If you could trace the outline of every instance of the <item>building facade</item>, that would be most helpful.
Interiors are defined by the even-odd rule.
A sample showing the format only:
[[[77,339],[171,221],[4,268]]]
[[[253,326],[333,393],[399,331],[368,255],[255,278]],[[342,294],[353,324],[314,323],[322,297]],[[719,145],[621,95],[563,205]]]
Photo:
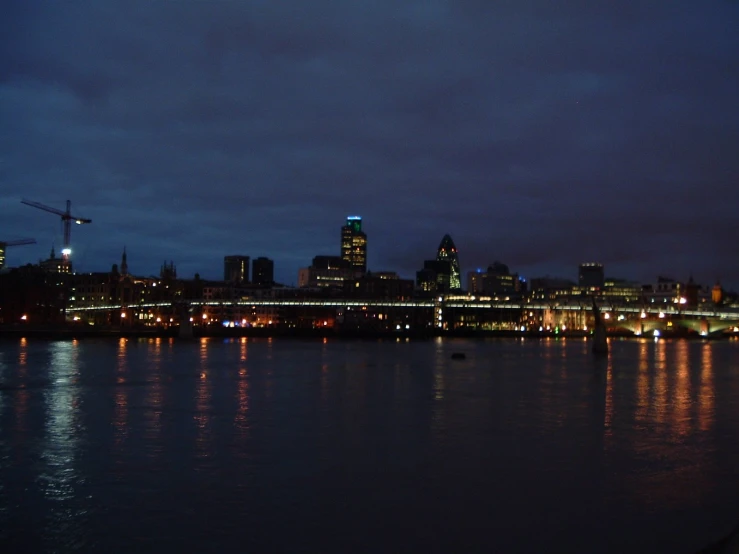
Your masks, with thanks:
[[[366,235],[362,230],[362,218],[358,216],[348,216],[346,223],[341,229],[341,258],[348,263],[355,276],[360,276],[366,273],[367,267],[367,239]]]

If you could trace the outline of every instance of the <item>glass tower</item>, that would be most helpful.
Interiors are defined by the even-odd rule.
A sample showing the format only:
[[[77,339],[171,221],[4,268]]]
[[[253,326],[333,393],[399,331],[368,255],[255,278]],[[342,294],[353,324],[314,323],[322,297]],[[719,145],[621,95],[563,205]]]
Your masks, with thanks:
[[[352,270],[362,274],[366,273],[366,259],[367,237],[362,231],[362,218],[358,216],[349,216],[341,230],[341,258],[349,264]]]
[[[457,250],[450,235],[446,234],[443,238],[439,246],[437,253],[437,261],[445,261],[450,263],[451,267],[451,273],[449,281],[449,291],[457,291],[461,290],[461,274]]]

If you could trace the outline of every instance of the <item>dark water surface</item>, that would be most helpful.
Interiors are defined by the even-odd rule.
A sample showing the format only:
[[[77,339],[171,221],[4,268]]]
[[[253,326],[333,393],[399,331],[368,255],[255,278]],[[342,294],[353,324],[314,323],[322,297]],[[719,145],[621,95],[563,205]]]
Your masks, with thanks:
[[[0,551],[189,552],[566,552],[570,553],[695,552],[739,523],[739,342],[615,341],[607,360],[596,361],[583,340],[389,341],[202,340],[38,341],[0,341]],[[467,360],[451,360],[454,351],[466,352]]]

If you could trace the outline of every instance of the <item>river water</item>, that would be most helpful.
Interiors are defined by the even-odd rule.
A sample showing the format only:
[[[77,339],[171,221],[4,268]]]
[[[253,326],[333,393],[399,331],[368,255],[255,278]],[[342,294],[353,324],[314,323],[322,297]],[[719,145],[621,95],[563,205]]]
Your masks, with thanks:
[[[716,342],[648,340],[613,341],[608,359],[594,359],[584,339],[376,341],[249,339],[182,341],[162,339],[52,341],[0,340],[0,552],[443,552],[692,553],[728,532],[739,520],[739,341]],[[452,352],[465,352],[465,360],[452,360]]]

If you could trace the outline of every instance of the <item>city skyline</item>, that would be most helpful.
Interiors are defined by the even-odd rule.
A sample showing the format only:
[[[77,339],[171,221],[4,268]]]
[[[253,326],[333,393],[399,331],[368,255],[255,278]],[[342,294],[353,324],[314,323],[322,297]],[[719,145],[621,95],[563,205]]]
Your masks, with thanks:
[[[132,273],[156,274],[163,260],[174,260],[182,277],[222,275],[224,255],[267,256],[275,261],[275,279],[290,285],[315,255],[336,253],[337,224],[348,214],[361,213],[368,238],[367,265],[370,270],[392,270],[410,278],[448,232],[458,246],[462,273],[500,261],[527,278],[548,274],[577,280],[577,265],[588,260],[604,263],[607,275],[652,283],[659,274],[738,288],[733,207],[739,203],[737,146],[739,122],[734,96],[739,87],[738,3],[677,1],[655,7],[632,1],[608,7],[579,2],[555,7],[543,0],[501,5],[478,2],[380,2],[370,13],[351,3],[325,1],[265,6],[231,2],[138,3],[107,0],[60,5],[10,0],[0,28],[0,221],[0,241],[34,237],[38,244],[9,250],[8,266],[35,263],[63,245],[59,218],[19,204],[23,197],[63,210],[66,199],[93,224],[72,229],[73,260],[78,271],[107,271],[127,245]]]
[[[287,275],[287,279],[281,280],[275,276],[287,273],[274,270],[278,263],[266,253],[256,255],[242,254],[227,254],[219,258],[219,267],[215,268],[210,267],[187,274],[180,273],[181,278],[190,279],[197,275],[202,278],[215,281],[231,281],[240,279],[226,276],[230,258],[246,264],[241,270],[246,274],[245,282],[250,282],[249,273],[250,261],[265,260],[273,264],[274,282],[289,286],[298,286],[298,268],[295,275]],[[657,271],[648,279],[637,279],[627,275],[615,274],[608,269],[608,264],[590,261],[580,262],[573,268],[565,268],[564,273],[554,273],[547,271],[537,274],[529,274],[525,275],[513,268],[516,275],[526,281],[532,278],[557,278],[572,281],[575,285],[581,279],[582,266],[600,266],[602,272],[605,268],[605,277],[611,279],[624,279],[631,282],[648,284],[657,282],[658,278],[669,278],[679,282],[686,282],[701,273],[691,272],[689,276],[668,274],[664,272]],[[351,221],[359,222],[357,229],[362,235],[365,249],[373,241],[362,232],[362,216],[346,216],[340,240],[335,245],[327,247],[309,257],[335,256],[338,260],[345,255],[344,240],[344,231]],[[459,285],[465,291],[468,274],[484,272],[490,266],[504,263],[498,260],[470,267],[459,262]],[[447,259],[442,254],[448,248],[456,260],[459,254],[451,236],[447,232],[442,238],[440,244],[427,257],[439,259]],[[74,271],[78,273],[97,272],[106,272],[121,259],[119,252],[119,257],[107,264],[105,260],[98,260],[93,263],[94,267],[78,267],[74,254],[71,258]],[[29,263],[36,264],[50,259],[48,255],[33,261],[22,263],[7,263],[7,251],[4,251],[5,268],[8,269]],[[726,290],[734,290],[734,285],[718,278],[712,281],[697,281],[704,286],[710,286],[720,282]],[[132,271],[133,274],[141,276],[153,276],[158,274],[162,266],[160,260],[158,269],[150,271]],[[417,280],[417,271],[410,271],[406,274],[399,270],[398,274],[402,278]],[[367,266],[367,272],[397,271],[394,267],[375,268]],[[51,257],[56,256],[60,261],[59,249],[54,245],[51,249]],[[124,244],[122,252],[124,263],[127,259],[127,248]],[[419,268],[424,262],[419,256],[427,255],[424,252],[417,255]],[[306,260],[300,267],[310,266],[310,260]],[[169,262],[165,259],[163,264],[172,263],[177,266],[176,260]],[[224,261],[227,268],[224,273]]]

